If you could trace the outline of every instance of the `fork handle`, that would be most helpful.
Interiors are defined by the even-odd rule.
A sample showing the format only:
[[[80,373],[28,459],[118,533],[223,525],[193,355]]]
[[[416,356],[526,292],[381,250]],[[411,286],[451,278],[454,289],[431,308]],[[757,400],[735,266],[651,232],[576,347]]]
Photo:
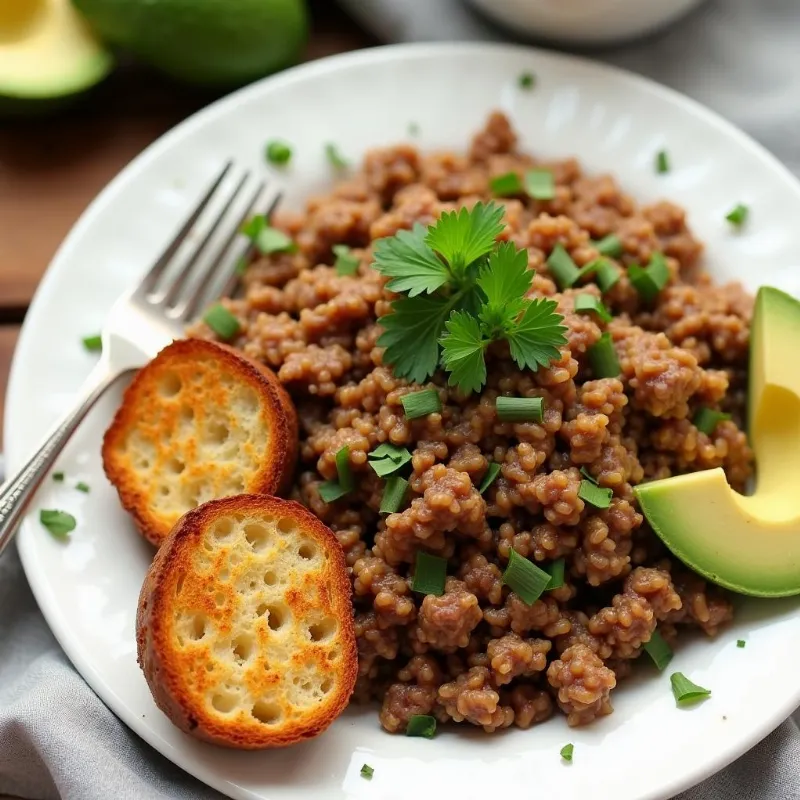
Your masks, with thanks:
[[[65,445],[80,423],[101,396],[123,372],[110,370],[106,359],[101,359],[83,385],[76,406],[56,424],[27,462],[0,487],[0,555],[13,539],[21,519],[35,492],[55,462]]]

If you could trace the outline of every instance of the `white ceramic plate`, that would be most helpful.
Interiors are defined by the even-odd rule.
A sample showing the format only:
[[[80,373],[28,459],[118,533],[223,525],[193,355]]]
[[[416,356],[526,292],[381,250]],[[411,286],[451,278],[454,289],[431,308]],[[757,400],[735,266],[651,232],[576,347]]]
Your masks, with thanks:
[[[221,161],[230,155],[261,169],[264,140],[277,135],[293,143],[297,156],[284,180],[290,206],[331,183],[322,143],[336,141],[348,156],[405,138],[410,120],[420,125],[420,146],[464,148],[491,108],[501,107],[511,114],[526,148],[547,156],[579,155],[588,171],[613,170],[628,190],[644,202],[666,196],[688,207],[692,225],[708,245],[708,267],[720,278],[741,278],[751,289],[765,281],[797,294],[800,287],[797,222],[800,218],[800,186],[769,154],[716,116],[680,96],[634,76],[579,59],[509,46],[460,44],[391,47],[359,52],[303,66],[252,86],[209,107],[169,133],[128,166],[91,205],[62,246],[39,289],[26,320],[14,362],[5,431],[10,469],[19,465],[44,428],[70,400],[92,363],[79,338],[98,329],[113,301],[155,255]],[[583,798],[593,796],[629,800],[667,797],[713,773],[763,737],[800,703],[800,620],[797,601],[745,602],[734,626],[715,641],[695,640],[681,647],[673,666],[714,691],[711,700],[689,711],[675,708],[667,677],[645,667],[614,694],[615,714],[586,729],[569,730],[561,716],[530,731],[488,736],[463,729],[444,732],[432,741],[383,734],[374,709],[349,712],[318,740],[286,751],[241,754],[201,744],[178,732],[155,707],[135,660],[134,620],[138,591],[152,551],[134,531],[101,473],[100,438],[118,398],[103,402],[77,435],[60,463],[70,480],[45,486],[34,507],[60,507],[73,512],[80,522],[68,546],[57,543],[38,525],[34,508],[22,528],[18,544],[33,591],[57,638],[79,671],[114,712],[151,745],[192,774],[233,797],[281,800],[304,798],[481,798],[491,796]],[[741,234],[730,231],[723,214],[739,200],[752,206],[751,221]],[[653,153],[668,147],[674,169],[667,176],[654,175]],[[535,92],[519,92],[515,78],[527,69],[539,76]],[[567,741],[575,744],[574,764],[563,764],[558,751]],[[88,496],[70,489],[72,480],[86,480],[93,489]],[[364,762],[376,768],[371,783],[358,776]]]

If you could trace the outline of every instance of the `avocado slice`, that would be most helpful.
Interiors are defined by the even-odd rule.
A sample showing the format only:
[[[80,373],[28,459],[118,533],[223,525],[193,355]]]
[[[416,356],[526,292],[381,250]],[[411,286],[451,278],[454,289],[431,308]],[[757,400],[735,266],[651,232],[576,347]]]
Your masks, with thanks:
[[[0,110],[23,113],[43,110],[79,94],[102,80],[113,68],[113,58],[98,42],[68,0],[3,0],[0,4]]]
[[[800,341],[800,302],[775,288],[762,287],[757,294],[751,331],[749,391],[749,432],[757,463],[756,490],[750,497],[732,491],[721,468],[660,480],[638,486],[634,491],[642,510],[655,532],[681,561],[710,580],[739,593],[763,597],[779,597],[800,594],[800,441],[800,359],[795,351]]]

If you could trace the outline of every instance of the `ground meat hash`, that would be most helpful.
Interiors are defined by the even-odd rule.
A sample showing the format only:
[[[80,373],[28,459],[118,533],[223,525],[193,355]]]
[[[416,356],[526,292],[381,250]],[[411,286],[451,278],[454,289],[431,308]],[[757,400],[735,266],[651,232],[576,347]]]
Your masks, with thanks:
[[[360,665],[356,699],[381,702],[380,722],[388,732],[403,732],[411,716],[421,714],[494,731],[514,725],[525,729],[562,710],[571,725],[583,725],[612,711],[610,695],[659,625],[670,643],[684,627],[696,626],[711,636],[732,617],[726,594],[671,561],[637,509],[632,490],[638,482],[721,466],[734,487],[742,489],[752,470],[752,454],[741,427],[752,300],[737,283],[715,287],[698,266],[703,246],[693,237],[681,208],[664,201],[640,208],[609,175],[585,176],[575,159],[547,163],[517,151],[517,138],[505,116],[495,112],[465,154],[423,154],[407,144],[370,152],[360,171],[326,196],[310,200],[304,213],[284,214],[272,221],[297,242],[297,253],[256,257],[244,278],[244,296],[224,301],[242,325],[234,345],[273,368],[296,402],[301,426],[301,464],[292,494],[332,528],[344,549],[352,576]],[[442,412],[408,421],[400,398],[418,388],[394,377],[377,342],[392,296],[370,264],[372,241],[436,219],[442,212],[491,198],[489,180],[508,171],[524,172],[533,165],[552,170],[556,185],[555,199],[505,198],[505,238],[526,249],[535,275],[531,297],[553,297],[564,317],[568,342],[552,365],[534,372],[519,372],[502,345],[491,346],[487,384],[480,395],[462,396],[439,375],[425,386],[440,393]],[[601,294],[589,275],[575,289],[559,292],[546,267],[548,253],[560,243],[580,267],[599,257],[594,241],[614,233],[625,251],[612,263],[620,279],[602,298],[615,317],[611,323],[573,312],[576,291]],[[396,514],[379,514],[383,484],[370,467],[366,454],[385,441],[411,450],[408,504]],[[566,583],[529,606],[501,581],[511,550],[544,566],[558,558],[566,558]],[[647,262],[656,251],[666,255],[671,279],[652,305],[644,304],[626,276],[627,265]],[[443,596],[420,596],[411,590],[414,559],[419,549],[448,559],[448,578]],[[497,419],[494,400],[501,395],[545,398],[542,423],[509,423]],[[357,491],[330,504],[320,497],[319,484],[336,477],[336,453],[347,444]],[[601,379],[591,374],[586,352],[608,330],[620,360],[621,376]],[[600,511],[580,499],[581,468],[614,493],[610,507]],[[691,423],[700,405],[722,408],[733,415],[709,436]],[[354,276],[337,275],[331,247],[348,244],[361,263]],[[501,466],[498,478],[483,496],[478,489],[491,461]],[[200,323],[192,334],[212,338],[215,334]]]

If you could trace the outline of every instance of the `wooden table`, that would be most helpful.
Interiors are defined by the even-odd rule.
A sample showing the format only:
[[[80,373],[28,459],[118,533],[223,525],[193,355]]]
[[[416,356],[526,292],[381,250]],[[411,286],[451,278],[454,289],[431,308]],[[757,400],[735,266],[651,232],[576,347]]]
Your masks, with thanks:
[[[2,417],[7,376],[16,339],[31,298],[55,250],[87,204],[120,169],[162,133],[219,96],[172,83],[142,66],[130,65],[121,68],[80,105],[53,118],[0,123],[0,450],[2,446]],[[305,60],[379,44],[343,13],[332,0],[311,0],[312,30],[305,54]]]

